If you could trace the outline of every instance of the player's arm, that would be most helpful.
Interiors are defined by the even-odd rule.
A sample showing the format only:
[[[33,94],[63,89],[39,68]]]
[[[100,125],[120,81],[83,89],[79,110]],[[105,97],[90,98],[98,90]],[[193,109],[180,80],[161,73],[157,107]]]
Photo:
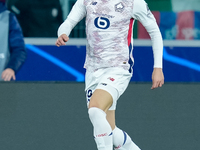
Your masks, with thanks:
[[[83,3],[83,0],[77,0],[77,1],[74,5],[66,20],[61,24],[58,30],[58,38],[56,42],[56,46],[59,46],[66,45],[65,41],[66,43],[69,39],[69,36],[71,31],[79,21],[80,21],[85,17],[86,13],[86,9]]]
[[[162,86],[164,83],[164,77],[163,73],[162,68],[154,68],[152,75],[152,85],[151,89],[156,89],[154,88],[162,87]]]
[[[152,85],[151,89],[156,89],[154,88],[161,87],[164,83],[164,77],[162,69],[163,50],[163,42],[161,34],[159,28],[153,15],[149,9],[145,1],[143,0],[136,0],[134,1],[133,16],[134,18],[140,21],[145,28],[149,34],[151,38],[153,51],[154,61],[154,69],[152,75]]]
[[[55,44],[57,45],[55,46],[61,47],[59,46],[66,45],[65,41],[66,43],[69,39],[69,37],[65,34],[60,35],[57,39]]]

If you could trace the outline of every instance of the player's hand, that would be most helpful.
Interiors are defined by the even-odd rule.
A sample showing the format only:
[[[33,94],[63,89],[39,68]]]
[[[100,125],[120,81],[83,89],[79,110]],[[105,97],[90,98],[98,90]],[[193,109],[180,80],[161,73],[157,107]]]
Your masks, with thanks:
[[[164,77],[163,73],[162,68],[154,68],[152,75],[152,85],[151,89],[156,89],[154,88],[162,87],[162,86],[164,83]]]
[[[1,78],[5,81],[10,81],[11,79],[16,80],[15,73],[13,69],[9,68],[5,69],[2,73],[2,74]]]
[[[69,37],[65,34],[61,34],[63,35],[59,36],[55,44],[57,45],[55,46],[61,47],[59,46],[66,45],[65,41],[66,43],[69,39]]]

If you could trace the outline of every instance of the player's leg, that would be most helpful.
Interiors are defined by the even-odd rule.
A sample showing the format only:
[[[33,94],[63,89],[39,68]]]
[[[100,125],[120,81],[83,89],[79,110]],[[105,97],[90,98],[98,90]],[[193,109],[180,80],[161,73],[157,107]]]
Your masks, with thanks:
[[[123,69],[119,68],[112,68],[104,70],[103,71],[99,70],[91,74],[86,72],[86,92],[89,111],[88,109],[90,119],[94,127],[94,134],[98,149],[101,150],[112,150],[113,144],[112,131],[112,127],[114,130],[115,126],[115,122],[114,117],[116,106],[117,101],[120,96],[125,90],[127,87],[131,77],[131,73]],[[109,113],[111,115],[108,115],[106,120],[106,113]]]
[[[113,145],[115,149],[116,150],[140,150],[140,148],[133,142],[128,134],[120,129],[115,125],[115,110],[108,110],[107,113],[107,119],[109,123],[112,128],[113,132]]]
[[[116,126],[114,130],[113,131],[113,143],[115,150],[140,150],[140,149],[132,140],[128,134],[124,131],[123,131]]]
[[[106,117],[112,129],[113,130],[114,130],[116,125],[115,120],[115,110],[108,110],[106,114],[108,115]]]
[[[107,111],[111,106],[113,102],[113,100],[111,94],[106,91],[102,89],[96,89],[92,95],[91,100],[90,98],[89,108],[96,107],[104,111],[104,112],[108,112]]]
[[[89,117],[93,125],[94,131],[94,135],[98,150],[111,150],[113,149],[112,134],[112,129],[106,118],[106,113],[112,104],[112,97],[107,91],[100,89],[96,89],[92,95],[91,99],[90,100],[88,112],[89,113]]]

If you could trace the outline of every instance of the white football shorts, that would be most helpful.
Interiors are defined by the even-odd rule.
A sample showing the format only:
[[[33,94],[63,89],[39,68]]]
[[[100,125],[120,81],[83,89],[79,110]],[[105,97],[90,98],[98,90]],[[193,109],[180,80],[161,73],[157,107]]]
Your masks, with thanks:
[[[116,109],[117,101],[119,98],[124,92],[128,86],[129,83],[132,76],[132,73],[129,73],[129,71],[122,68],[119,68],[113,67],[111,68],[106,68],[98,69],[97,71],[93,72],[86,71],[85,82],[85,88],[86,94],[87,106],[89,106],[90,98],[92,97],[92,93],[97,89],[101,89],[106,91],[111,94],[111,95],[113,99],[113,103],[109,110],[114,110]]]

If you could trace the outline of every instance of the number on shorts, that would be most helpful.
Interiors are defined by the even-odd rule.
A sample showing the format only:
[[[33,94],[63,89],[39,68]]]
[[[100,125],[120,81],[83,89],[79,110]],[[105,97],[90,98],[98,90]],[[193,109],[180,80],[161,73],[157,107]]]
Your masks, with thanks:
[[[87,99],[89,102],[92,95],[92,90],[90,88],[87,92]]]

